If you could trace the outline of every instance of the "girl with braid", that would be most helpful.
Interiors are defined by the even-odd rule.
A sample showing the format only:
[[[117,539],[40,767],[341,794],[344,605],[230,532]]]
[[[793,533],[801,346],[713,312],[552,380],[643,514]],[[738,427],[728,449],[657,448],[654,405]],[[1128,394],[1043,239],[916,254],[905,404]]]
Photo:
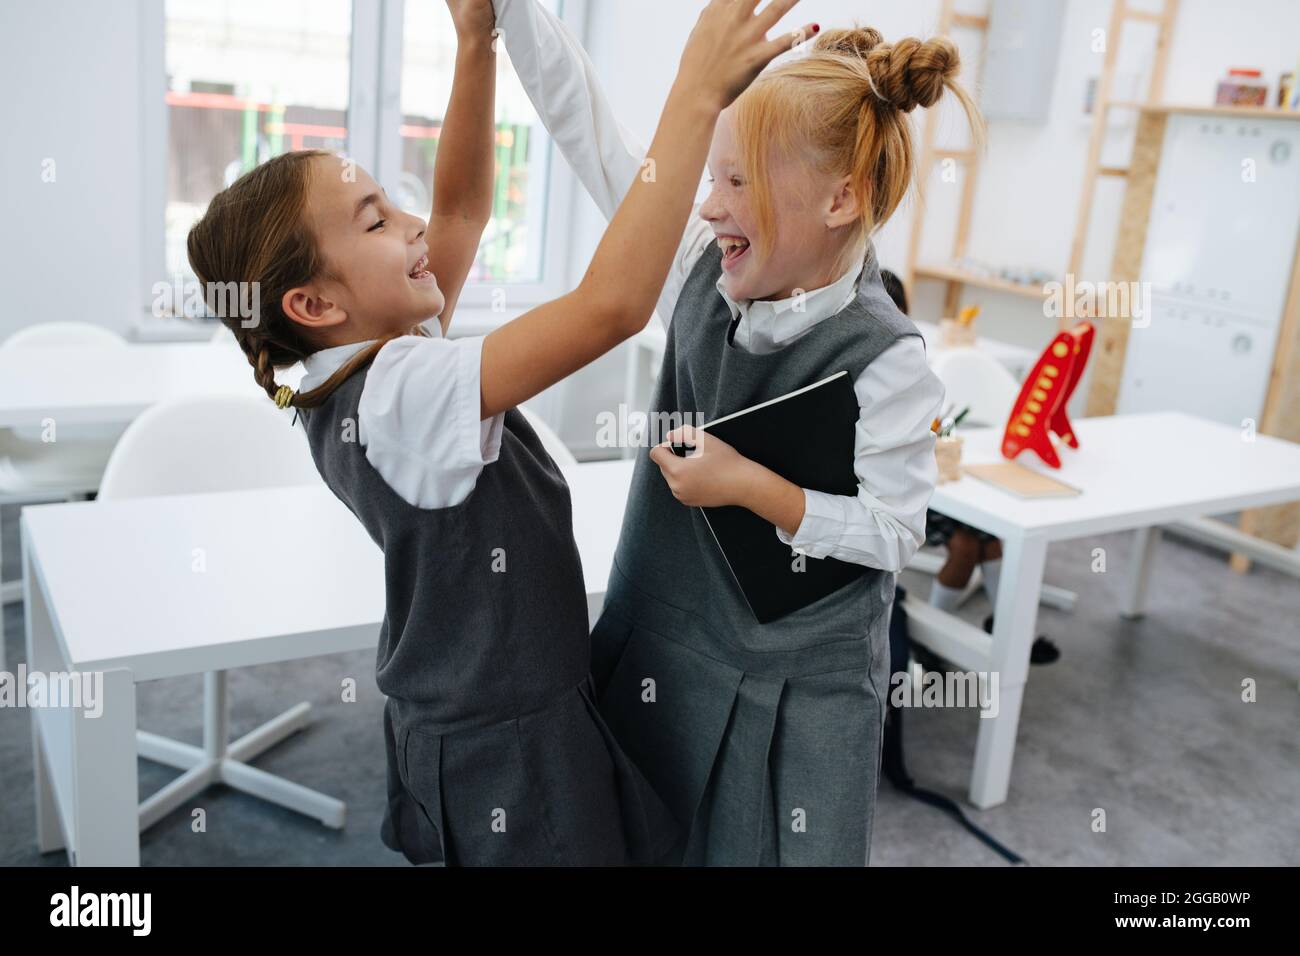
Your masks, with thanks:
[[[677,835],[669,813],[617,744],[594,706],[585,586],[571,525],[571,502],[564,478],[516,407],[640,331],[652,310],[688,216],[717,116],[797,34],[765,37],[798,0],[775,0],[757,13],[758,0],[712,0],[702,12],[686,46],[658,127],[656,176],[629,190],[576,290],[524,314],[485,337],[449,340],[445,335],[491,208],[493,153],[493,11],[489,0],[448,0],[459,36],[456,71],[436,166],[433,213],[429,223],[398,209],[370,176],[326,152],[297,152],[271,159],[218,195],[188,237],[189,260],[202,283],[259,283],[260,320],[251,328],[226,318],[267,395],[302,411],[312,453],[323,478],[385,553],[386,609],[377,652],[377,684],[384,693],[389,798],[380,837],[414,863],[584,865],[655,862]],[[301,360],[307,370],[299,393],[277,385],[275,371]]]
[[[638,460],[602,616],[593,632],[593,674],[602,715],[687,833],[679,859],[701,865],[866,865],[868,857],[888,686],[888,633],[896,576],[924,540],[926,511],[938,475],[930,423],[941,411],[944,388],[927,366],[921,337],[884,290],[871,237],[892,215],[912,185],[914,159],[909,112],[951,96],[979,132],[979,113],[957,82],[959,52],[948,39],[886,41],[872,28],[825,30],[798,55],[764,73],[719,119],[709,155],[710,192],[682,234],[658,308],[668,339],[650,420],[677,414],[690,421],[711,421],[849,370],[859,405],[854,457],[857,494],[833,495],[800,487],[743,456],[708,432],[684,427]],[[534,0],[493,0],[512,61],[543,122],[601,210],[610,216],[636,179],[646,153],[629,138],[600,89],[592,62],[560,21]],[[772,535],[792,549],[791,573],[806,560],[831,558],[867,567],[864,575],[817,601],[765,625],[756,622],[703,516],[702,507],[743,507],[770,522]],[[685,458],[673,453],[672,441],[695,447]]]

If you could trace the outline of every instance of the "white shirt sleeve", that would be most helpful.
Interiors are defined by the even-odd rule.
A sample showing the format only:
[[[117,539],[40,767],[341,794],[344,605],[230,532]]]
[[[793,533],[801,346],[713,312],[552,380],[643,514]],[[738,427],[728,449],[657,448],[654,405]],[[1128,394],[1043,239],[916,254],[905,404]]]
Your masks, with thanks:
[[[925,540],[926,512],[938,478],[931,423],[941,413],[945,388],[926,363],[923,341],[907,335],[872,360],[854,384],[861,412],[855,434],[855,471],[859,481],[857,497],[832,495],[805,488],[805,516],[793,537],[777,529],[779,540],[815,558],[829,557],[894,572],[902,570]]]
[[[386,344],[374,359],[359,401],[359,437],[369,462],[400,497],[418,508],[437,509],[459,504],[469,496],[483,467],[497,460],[501,445],[504,414],[482,421],[480,388],[482,337],[451,340],[438,337],[403,336]]]
[[[611,219],[643,168],[647,151],[619,122],[600,84],[590,58],[562,21],[535,0],[494,0],[497,27],[502,34],[513,67],[552,140],[607,220]],[[698,204],[693,211],[657,304],[657,313],[666,328],[687,276],[714,235],[709,224],[698,217]]]

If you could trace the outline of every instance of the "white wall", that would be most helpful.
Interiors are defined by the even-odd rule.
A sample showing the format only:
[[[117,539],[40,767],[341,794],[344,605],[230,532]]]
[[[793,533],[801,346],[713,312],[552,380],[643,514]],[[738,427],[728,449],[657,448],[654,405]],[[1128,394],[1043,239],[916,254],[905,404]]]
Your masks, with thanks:
[[[139,4],[59,0],[0,3],[0,88],[5,89],[0,125],[5,138],[0,154],[0,290],[0,339],[20,327],[42,320],[87,319],[124,332],[141,318],[147,290],[141,290],[142,230],[145,215],[162,215],[161,206],[146,199],[143,189],[144,167],[139,63],[161,62],[161,51],[142,52]],[[53,182],[42,181],[47,160],[53,160]]]
[[[1087,80],[1100,72],[1102,54],[1092,51],[1093,30],[1109,25],[1110,0],[1068,0],[1049,118],[1045,124],[998,123],[990,125],[987,154],[979,172],[968,253],[992,264],[1035,266],[1063,273],[1073,233],[1089,132],[1083,105]],[[1232,66],[1259,66],[1274,85],[1280,71],[1295,69],[1300,33],[1300,4],[1291,0],[1182,0],[1166,78],[1164,100],[1181,103],[1212,103],[1216,81]],[[626,127],[648,143],[699,4],[698,0],[595,0],[591,5],[587,45]],[[933,34],[939,20],[940,0],[901,0],[867,5],[857,0],[805,0],[787,18],[790,28],[813,20],[828,28],[860,20],[881,30],[887,40]],[[1040,348],[1056,330],[1034,301],[970,288],[966,300],[983,306],[982,332],[1028,347]],[[563,436],[577,447],[591,436],[597,411],[616,407],[621,398],[622,356],[613,356],[581,374],[582,387],[570,389]],[[1122,196],[1122,180],[1103,178],[1098,190],[1083,273],[1098,278],[1108,270]],[[935,178],[927,187],[927,217],[921,259],[938,262],[948,259],[958,189]],[[1125,29],[1118,74],[1134,98],[1145,98],[1154,28],[1140,23]],[[912,219],[910,202],[882,231],[876,242],[883,265],[902,271]],[[581,272],[605,225],[585,195],[575,216],[574,279]],[[1118,115],[1103,162],[1123,164],[1133,130],[1133,118]],[[941,285],[925,282],[912,305],[914,315],[935,320],[941,307]],[[963,128],[957,115],[948,110],[941,121],[942,142],[959,146]],[[977,61],[977,35],[967,31],[955,35],[967,65]],[[958,8],[982,14],[988,5],[971,0]],[[1086,394],[1086,381],[1076,395],[1075,412]],[[1133,4],[1158,9],[1159,0]]]

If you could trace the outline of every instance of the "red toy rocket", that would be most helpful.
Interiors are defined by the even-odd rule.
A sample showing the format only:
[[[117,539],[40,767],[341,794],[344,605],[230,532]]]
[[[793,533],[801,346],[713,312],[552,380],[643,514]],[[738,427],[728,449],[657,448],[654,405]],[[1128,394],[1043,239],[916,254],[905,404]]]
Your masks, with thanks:
[[[1058,334],[1043,353],[1022,386],[1006,428],[1002,444],[1002,454],[1011,460],[1027,449],[1032,450],[1050,467],[1059,468],[1061,463],[1048,432],[1054,433],[1073,449],[1079,447],[1066,413],[1066,405],[1077,385],[1087,361],[1094,337],[1094,326],[1088,322],[1083,322]]]

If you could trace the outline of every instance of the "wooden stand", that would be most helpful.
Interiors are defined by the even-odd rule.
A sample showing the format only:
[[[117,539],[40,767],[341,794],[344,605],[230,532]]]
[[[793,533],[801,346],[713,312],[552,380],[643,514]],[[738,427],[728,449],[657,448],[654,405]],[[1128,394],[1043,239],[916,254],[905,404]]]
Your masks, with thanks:
[[[1106,54],[1097,85],[1087,161],[1067,272],[1078,279],[1098,176],[1126,176],[1129,170],[1100,166],[1110,109],[1135,106],[1111,100],[1123,27],[1130,22],[1156,23],[1158,30],[1147,102],[1156,103],[1161,95],[1179,0],[1165,0],[1160,12],[1129,7],[1128,0],[1114,0],[1106,36]],[[915,205],[908,249],[905,283],[909,297],[913,296],[917,279],[933,279],[945,282],[944,315],[956,315],[963,286],[970,285],[1043,301],[1048,297],[1042,285],[1017,284],[998,277],[980,275],[955,265],[966,255],[978,168],[978,154],[974,149],[958,150],[936,148],[937,110],[927,111],[917,172],[919,184],[926,183],[936,161],[947,159],[964,164],[965,172],[950,264],[925,266],[918,263],[924,208],[922,202]],[[952,0],[944,0],[937,32],[944,36],[956,28],[977,29],[987,34],[988,17],[957,13]],[[1062,315],[1059,326],[1062,331],[1084,316]],[[977,84],[983,60],[973,73]]]
[[[917,165],[917,183],[924,187],[937,160],[950,160],[964,166],[965,174],[961,187],[958,218],[952,252],[953,263],[966,255],[980,157],[972,144],[965,150],[936,148],[939,109],[927,109],[923,130],[920,159]],[[1012,283],[965,273],[954,266],[926,268],[917,265],[925,211],[923,203],[918,201],[914,205],[904,280],[909,299],[914,298],[917,278],[939,279],[945,283],[943,315],[950,316],[957,314],[962,285],[973,284],[1038,296],[1040,290],[1026,286],[1022,292]],[[953,0],[943,0],[938,29],[938,35],[947,36],[956,28],[974,29],[982,33],[982,52],[987,46],[988,17],[956,12]],[[983,60],[981,55],[980,64],[973,72],[969,85],[976,86]]]

